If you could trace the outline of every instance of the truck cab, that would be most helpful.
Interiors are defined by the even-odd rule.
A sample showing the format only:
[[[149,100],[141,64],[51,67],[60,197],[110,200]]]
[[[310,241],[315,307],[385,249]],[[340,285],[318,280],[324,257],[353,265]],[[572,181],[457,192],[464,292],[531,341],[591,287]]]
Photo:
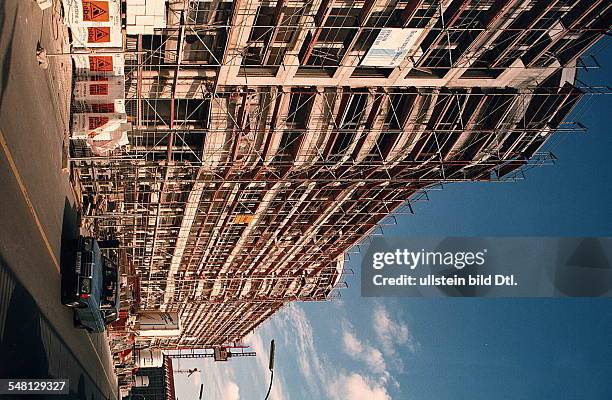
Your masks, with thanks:
[[[104,256],[96,239],[82,236],[77,240],[73,264],[64,269],[62,280],[62,303],[66,306],[74,309],[74,320],[76,326],[85,329],[89,332],[103,332],[106,326],[117,319],[119,304],[119,275],[117,266],[109,257]]]

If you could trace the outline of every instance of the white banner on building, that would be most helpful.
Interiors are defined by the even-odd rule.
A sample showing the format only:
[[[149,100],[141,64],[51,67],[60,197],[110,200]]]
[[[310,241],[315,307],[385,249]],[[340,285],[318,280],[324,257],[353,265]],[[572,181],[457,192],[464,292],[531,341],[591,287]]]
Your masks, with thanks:
[[[117,26],[121,27],[121,4],[120,0],[62,0],[64,11],[64,22],[70,27],[96,27]]]
[[[362,61],[360,65],[367,67],[395,67],[399,66],[406,56],[413,48],[423,29],[417,28],[385,28],[380,30],[378,36]]]
[[[72,45],[76,48],[123,48],[123,39],[121,26],[112,25],[114,26],[102,27],[72,27],[71,29],[73,38]]]
[[[95,138],[99,135],[119,130],[123,124],[127,123],[127,118],[126,114],[116,113],[74,113],[72,117],[72,138]],[[101,136],[100,140],[107,140],[107,137]]]
[[[76,69],[76,75],[85,76],[115,76],[124,75],[124,68],[125,64],[124,55],[120,53],[121,49],[119,47],[116,54],[97,54],[93,55],[83,54],[74,54],[72,57],[74,61]]]
[[[125,91],[124,87],[125,83],[124,77],[120,76],[112,76],[110,77],[92,77],[74,82],[73,97],[73,101],[96,102],[111,102],[117,99],[123,99],[125,95]]]

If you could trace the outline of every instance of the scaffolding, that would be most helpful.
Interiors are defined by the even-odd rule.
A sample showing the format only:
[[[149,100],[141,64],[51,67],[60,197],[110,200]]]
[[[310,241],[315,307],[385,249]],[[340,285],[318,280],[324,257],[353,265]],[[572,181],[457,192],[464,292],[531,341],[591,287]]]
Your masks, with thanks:
[[[515,78],[532,80],[571,63],[609,30],[611,4],[603,0],[590,0],[579,2],[568,0],[539,1],[511,0],[428,0],[406,1],[384,0],[350,1],[324,0],[300,1],[179,1],[169,1],[168,28],[153,37],[128,38],[127,49],[145,53],[133,59],[134,71],[142,81],[171,89],[177,98],[198,95],[198,84],[208,84],[216,89],[223,86],[303,86],[468,87],[500,87],[520,84]],[[419,37],[398,67],[373,67],[360,64],[384,29],[412,29]],[[186,87],[181,91],[181,80],[187,80]]]
[[[141,308],[180,313],[183,331],[179,338],[154,339],[154,345],[166,348],[232,345],[289,302],[329,300],[339,296],[338,289],[344,287],[346,251],[396,219],[392,215],[412,212],[412,202],[426,198],[427,190],[442,183],[470,181],[505,181],[519,179],[523,169],[555,162],[544,146],[553,133],[584,132],[584,125],[564,120],[582,96],[611,92],[576,85],[576,68],[589,68],[578,57],[609,29],[610,5],[607,1],[437,0],[309,1],[169,1],[168,27],[152,35],[126,36],[126,110],[134,125],[129,145],[102,157],[93,156],[82,142],[73,139],[71,163],[82,192],[99,210],[90,219],[101,236],[120,239],[127,259],[141,279]],[[384,29],[408,29],[418,34],[398,67],[360,65]]]

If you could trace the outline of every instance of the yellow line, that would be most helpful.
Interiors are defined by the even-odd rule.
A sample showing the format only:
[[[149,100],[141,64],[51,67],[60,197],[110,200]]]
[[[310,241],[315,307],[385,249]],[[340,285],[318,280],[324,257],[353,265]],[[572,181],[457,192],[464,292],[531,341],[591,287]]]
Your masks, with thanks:
[[[36,213],[24,183],[17,169],[17,167],[1,130],[0,131],[0,144],[8,161],[10,167],[16,179],[30,212],[34,218],[37,227],[41,235],[49,253],[58,272],[60,272],[60,265],[54,253],[40,221]]]
[[[58,261],[54,254],[51,246],[46,234],[38,217],[32,203],[24,183],[19,173],[6,141],[1,130],[0,131],[0,144],[7,159],[12,172],[17,182],[30,212],[34,219],[39,232],[52,259],[54,265],[59,273],[60,271],[60,266]],[[112,382],[107,372],[104,364],[93,342],[87,333],[87,337],[101,365],[110,387],[113,394],[116,385]]]

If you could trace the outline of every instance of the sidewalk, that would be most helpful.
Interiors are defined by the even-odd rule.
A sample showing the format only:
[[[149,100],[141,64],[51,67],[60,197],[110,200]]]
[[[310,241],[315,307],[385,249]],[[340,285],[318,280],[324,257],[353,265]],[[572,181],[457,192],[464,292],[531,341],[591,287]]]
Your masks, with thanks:
[[[60,126],[63,128],[64,138],[64,154],[63,167],[67,168],[67,162],[70,126],[70,111],[72,84],[72,60],[70,56],[48,56],[49,64],[47,71],[47,79],[50,91],[56,99],[54,103]],[[63,23],[61,0],[54,0],[52,7],[42,11],[42,21],[40,43],[48,54],[70,53],[70,43],[68,29]]]

